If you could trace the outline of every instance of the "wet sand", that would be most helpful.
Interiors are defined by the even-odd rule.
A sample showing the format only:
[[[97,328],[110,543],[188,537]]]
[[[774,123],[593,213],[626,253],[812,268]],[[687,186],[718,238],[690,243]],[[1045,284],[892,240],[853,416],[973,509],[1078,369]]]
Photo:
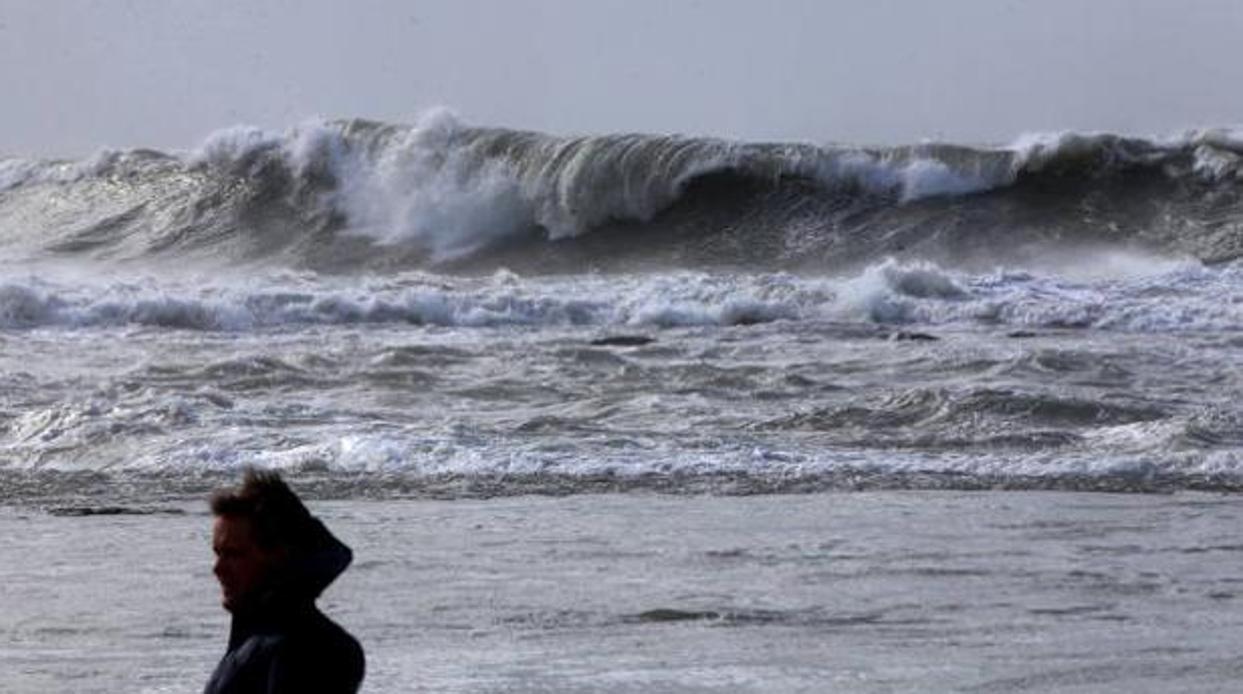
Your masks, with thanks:
[[[1243,506],[1235,495],[1140,495],[1040,492],[868,492],[736,497],[628,494],[462,500],[326,501],[311,505],[356,552],[355,566],[320,600],[325,610],[359,637],[369,654],[365,692],[731,692],[912,691],[1205,692],[1232,690],[1242,678],[1243,541],[1236,537]],[[82,514],[82,509],[0,506],[0,692],[198,692],[223,649],[228,618],[218,607],[208,544],[210,520],[197,500],[143,507],[156,513]]]

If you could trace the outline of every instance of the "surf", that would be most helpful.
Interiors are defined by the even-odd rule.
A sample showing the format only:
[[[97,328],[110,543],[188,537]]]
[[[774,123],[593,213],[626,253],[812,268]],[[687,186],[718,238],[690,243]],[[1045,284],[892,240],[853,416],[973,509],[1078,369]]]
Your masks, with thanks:
[[[1197,130],[1162,139],[1083,133],[1025,135],[1001,147],[930,143],[892,147],[797,143],[757,143],[678,135],[627,134],[568,136],[466,125],[448,111],[433,111],[410,126],[357,120],[303,122],[279,133],[238,126],[213,133],[196,149],[182,152],[110,151],[79,161],[0,161],[0,248],[22,262],[54,259],[108,264],[189,259],[218,264],[297,268],[333,273],[431,271],[472,274],[506,267],[526,272],[629,271],[638,268],[745,268],[764,271],[858,268],[892,257],[979,268],[1000,262],[1034,263],[1045,257],[1103,247],[1221,264],[1243,256],[1243,133],[1227,128]]]

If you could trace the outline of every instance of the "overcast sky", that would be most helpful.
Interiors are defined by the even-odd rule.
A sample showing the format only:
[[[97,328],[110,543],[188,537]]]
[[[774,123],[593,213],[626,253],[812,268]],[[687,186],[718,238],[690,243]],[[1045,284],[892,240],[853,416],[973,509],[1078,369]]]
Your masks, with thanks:
[[[339,0],[0,0],[0,154],[73,155],[110,147],[190,148],[215,129],[241,123],[280,129],[310,117],[365,117],[409,123],[425,108],[447,105],[468,122],[570,133],[621,131],[679,132],[748,139],[898,143],[932,138],[973,142],[1006,142],[1023,132],[1072,129],[1161,134],[1186,127],[1243,123],[1243,0]]]

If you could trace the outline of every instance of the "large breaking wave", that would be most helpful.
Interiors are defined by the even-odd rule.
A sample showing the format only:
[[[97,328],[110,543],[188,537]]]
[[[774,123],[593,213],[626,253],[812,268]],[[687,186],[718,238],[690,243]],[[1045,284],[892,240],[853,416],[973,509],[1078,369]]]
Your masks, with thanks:
[[[338,272],[360,269],[487,269],[502,266],[531,271],[731,266],[764,269],[808,269],[873,263],[885,257],[914,257],[961,264],[1032,260],[1085,245],[1133,248],[1221,263],[1243,254],[1243,133],[1228,129],[1202,130],[1162,139],[1071,133],[1023,137],[1009,146],[985,147],[933,144],[880,148],[833,145],[747,143],[672,135],[557,136],[504,129],[468,127],[446,112],[430,112],[412,127],[355,120],[301,124],[281,133],[241,127],[218,131],[193,152],[109,151],[81,162],[0,160],[0,245],[12,259],[59,257],[128,261],[179,256],[238,263],[272,263]]]

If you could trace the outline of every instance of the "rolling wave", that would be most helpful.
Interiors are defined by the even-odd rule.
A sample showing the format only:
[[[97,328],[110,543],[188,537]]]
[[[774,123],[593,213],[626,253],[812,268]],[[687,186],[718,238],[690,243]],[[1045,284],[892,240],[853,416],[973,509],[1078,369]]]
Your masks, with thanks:
[[[537,328],[654,332],[687,327],[750,326],[771,323],[873,326],[881,337],[901,337],[902,326],[917,325],[930,329],[1043,330],[1092,330],[1146,334],[1237,333],[1243,321],[1243,303],[1235,299],[1243,280],[1243,264],[1209,268],[1196,263],[1172,263],[1142,258],[1112,258],[1099,254],[1080,259],[1105,275],[1081,279],[1008,270],[975,276],[924,262],[904,263],[890,259],[842,276],[765,273],[686,272],[552,276],[524,279],[510,272],[458,278],[429,273],[406,273],[366,280],[280,273],[263,276],[241,273],[184,276],[179,282],[152,277],[94,278],[52,276],[0,280],[0,331],[155,329],[244,334],[296,330],[317,326],[423,326],[466,329]]]
[[[1120,247],[1221,262],[1243,256],[1243,133],[1226,129],[1204,130],[1164,139],[1071,133],[1023,137],[1004,148],[932,144],[885,148],[832,145],[742,143],[709,138],[631,134],[573,137],[465,125],[441,110],[410,127],[356,120],[302,124],[280,133],[242,127],[218,131],[193,152],[113,151],[78,162],[0,160],[0,244],[14,260],[65,258],[120,262],[183,257],[230,263],[273,264],[338,272],[383,269],[489,270],[501,265],[527,271],[612,270],[649,266],[801,269],[870,264],[891,256],[965,265],[1038,260],[1086,246]]]

